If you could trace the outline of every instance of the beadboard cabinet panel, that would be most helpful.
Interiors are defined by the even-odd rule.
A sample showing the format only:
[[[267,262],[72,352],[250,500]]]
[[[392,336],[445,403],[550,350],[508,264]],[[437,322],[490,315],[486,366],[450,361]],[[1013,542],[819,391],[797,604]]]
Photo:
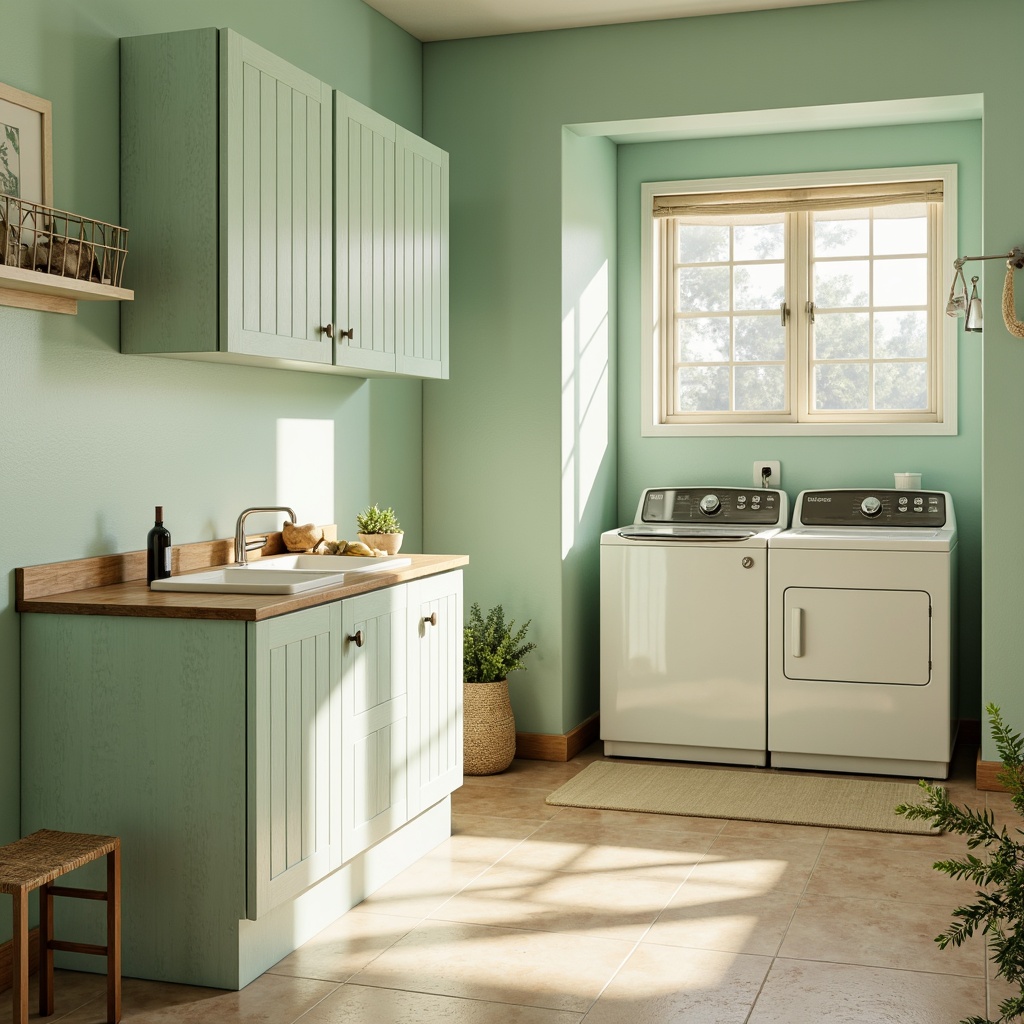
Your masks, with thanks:
[[[407,663],[406,586],[397,586],[342,601],[342,783],[342,856],[345,861],[361,852],[408,820],[407,738],[409,709]]]
[[[395,144],[397,125],[343,94],[335,92],[335,304],[337,319],[335,359],[339,365],[379,372],[396,371],[395,326]]]
[[[249,626],[248,759],[249,842],[248,915],[252,921],[321,880],[341,864],[341,704],[340,673],[341,605],[335,602]]]
[[[410,783],[410,814],[416,814],[453,792],[463,781],[462,680],[463,629],[462,571],[457,571],[409,583],[409,641],[410,742],[409,761]]]
[[[331,367],[334,341],[322,330],[332,320],[332,94],[326,85],[229,30],[203,29],[121,39],[122,216],[132,227],[132,256],[125,271],[143,300],[122,315],[121,350],[306,368]]]
[[[135,303],[122,307],[121,351],[367,376],[448,377],[448,156],[444,152],[228,29],[202,29],[121,39],[121,218],[132,227],[132,256],[126,267],[126,287],[135,288]]]
[[[449,375],[448,356],[449,315],[448,302],[448,206],[449,186],[448,153],[400,127],[397,131],[396,176],[397,271],[396,292],[399,319],[396,350],[396,368],[402,374],[447,379]]]
[[[221,196],[224,255],[220,266],[226,297],[221,309],[221,332],[228,351],[325,363],[333,361],[332,341],[322,328],[331,321],[331,165],[332,155],[331,90],[311,76],[227,29],[220,32],[221,60]]]

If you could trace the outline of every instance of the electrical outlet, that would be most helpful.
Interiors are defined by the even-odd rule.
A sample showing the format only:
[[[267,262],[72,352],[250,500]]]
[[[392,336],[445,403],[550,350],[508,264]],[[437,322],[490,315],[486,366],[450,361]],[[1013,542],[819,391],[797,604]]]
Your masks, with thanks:
[[[767,469],[769,473],[767,480],[767,486],[771,488],[779,488],[781,485],[781,465],[779,461],[755,461],[753,464],[753,479],[754,485],[758,487],[765,486],[765,482],[763,474],[763,470]]]

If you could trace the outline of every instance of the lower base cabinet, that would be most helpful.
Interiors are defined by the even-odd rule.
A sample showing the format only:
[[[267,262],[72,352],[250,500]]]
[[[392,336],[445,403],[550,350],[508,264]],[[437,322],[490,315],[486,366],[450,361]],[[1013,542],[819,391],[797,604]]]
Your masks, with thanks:
[[[22,615],[23,722],[22,832],[46,828],[120,835],[123,849],[123,970],[126,976],[239,989],[450,834],[449,794],[462,783],[461,699],[462,573],[456,570],[258,622],[36,614]],[[63,901],[59,931],[80,942],[100,942],[102,922],[78,901]],[[62,963],[75,969],[96,970],[95,958],[65,953]],[[73,884],[88,885],[90,864]],[[319,922],[302,935],[298,921]]]

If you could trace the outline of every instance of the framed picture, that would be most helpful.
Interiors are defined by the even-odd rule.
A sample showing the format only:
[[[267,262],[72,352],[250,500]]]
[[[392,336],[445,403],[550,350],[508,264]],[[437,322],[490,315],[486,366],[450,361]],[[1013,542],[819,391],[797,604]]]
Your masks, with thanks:
[[[51,103],[0,82],[0,193],[49,206],[53,206],[52,165],[52,108]]]

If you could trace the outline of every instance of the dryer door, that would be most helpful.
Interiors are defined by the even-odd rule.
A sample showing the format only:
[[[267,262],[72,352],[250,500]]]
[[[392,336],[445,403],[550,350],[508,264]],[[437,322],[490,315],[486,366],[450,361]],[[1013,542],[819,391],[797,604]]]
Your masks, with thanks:
[[[788,679],[915,685],[927,685],[931,676],[931,615],[929,595],[923,591],[905,591],[827,588],[788,588],[784,596],[784,672]]]

